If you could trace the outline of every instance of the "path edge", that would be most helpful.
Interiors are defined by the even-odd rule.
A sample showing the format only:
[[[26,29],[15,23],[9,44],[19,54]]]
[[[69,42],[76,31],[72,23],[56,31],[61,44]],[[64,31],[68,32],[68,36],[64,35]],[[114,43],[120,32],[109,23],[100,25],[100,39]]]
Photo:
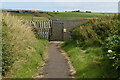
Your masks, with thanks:
[[[48,60],[48,52],[47,54],[48,47],[47,47],[50,43],[49,41],[48,44],[46,46],[45,51],[44,60],[42,66],[39,67],[37,72],[34,76],[33,74],[33,78],[44,78],[44,73],[43,75],[44,71],[44,68]]]
[[[76,71],[71,62],[70,58],[68,56],[67,52],[62,49],[61,50],[61,45],[64,43],[59,43],[58,47],[57,47],[61,53],[65,58],[67,61],[67,63],[69,67],[70,72],[70,76],[73,78],[75,78]]]

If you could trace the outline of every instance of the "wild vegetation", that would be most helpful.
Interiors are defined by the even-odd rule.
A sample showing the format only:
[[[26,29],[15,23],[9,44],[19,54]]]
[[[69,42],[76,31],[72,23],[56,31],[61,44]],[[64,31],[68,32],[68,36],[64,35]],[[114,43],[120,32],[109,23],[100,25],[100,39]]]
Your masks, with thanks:
[[[10,78],[10,77],[15,78],[32,78],[32,77],[42,65],[43,64],[43,60],[45,55],[45,48],[47,41],[43,40],[40,40],[36,38],[35,33],[33,28],[24,24],[21,21],[23,20],[19,20],[17,17],[13,16],[9,15],[11,14],[5,14],[7,15],[3,15],[2,24],[3,22],[2,37],[3,41],[2,54],[3,61],[2,62],[2,76]]]
[[[97,19],[94,19],[80,25],[78,25],[73,29],[71,31],[71,36],[72,36],[71,40],[68,41],[63,44],[62,47],[68,54],[69,55],[74,67],[75,67],[76,71],[77,71],[76,75],[77,77],[86,78],[119,78],[120,76],[120,33],[119,35],[120,31],[119,25],[120,27],[120,22],[117,15],[113,16],[107,16],[101,17]]]

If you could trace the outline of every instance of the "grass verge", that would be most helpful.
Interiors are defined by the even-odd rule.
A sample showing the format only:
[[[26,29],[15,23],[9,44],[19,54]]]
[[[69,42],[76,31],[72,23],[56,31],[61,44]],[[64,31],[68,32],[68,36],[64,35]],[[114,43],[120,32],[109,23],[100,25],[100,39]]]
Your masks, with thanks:
[[[68,53],[68,57],[69,56],[73,66],[75,68],[76,72],[75,77],[80,78],[114,78],[116,77],[116,73],[113,68],[111,64],[110,63],[109,59],[106,56],[105,58],[104,52],[101,48],[93,47],[91,47],[83,49],[83,47],[80,47],[76,45],[75,41],[69,41],[65,42],[62,46],[62,48]]]

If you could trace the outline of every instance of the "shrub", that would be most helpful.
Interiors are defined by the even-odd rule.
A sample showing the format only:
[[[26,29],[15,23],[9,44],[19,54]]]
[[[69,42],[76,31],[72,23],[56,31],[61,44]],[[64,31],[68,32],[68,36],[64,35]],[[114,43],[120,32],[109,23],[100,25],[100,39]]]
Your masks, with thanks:
[[[120,36],[118,35],[114,35],[109,37],[105,40],[104,47],[106,51],[108,51],[107,54],[107,55],[109,58],[110,59],[113,61],[113,65],[119,72],[120,68]],[[111,50],[111,52],[110,52],[107,50]]]
[[[99,46],[103,43],[106,38],[113,34],[118,34],[120,31],[120,29],[118,29],[120,25],[120,23],[117,16],[116,15],[114,16],[109,16],[103,17],[96,19],[94,19],[82,24],[83,25],[78,25],[74,28],[72,29],[71,34],[73,40],[77,40],[89,42],[90,39],[92,42],[92,43],[96,42],[98,43],[98,47]]]

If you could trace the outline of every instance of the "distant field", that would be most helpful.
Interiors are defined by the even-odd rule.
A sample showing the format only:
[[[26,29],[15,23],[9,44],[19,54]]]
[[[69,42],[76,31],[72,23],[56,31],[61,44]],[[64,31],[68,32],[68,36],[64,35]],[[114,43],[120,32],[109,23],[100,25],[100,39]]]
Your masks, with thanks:
[[[92,18],[100,16],[110,15],[114,15],[111,13],[85,13],[71,12],[58,12],[60,13],[56,12],[50,12],[47,14],[54,16],[54,17],[63,18],[70,18],[74,19],[85,18]]]
[[[57,18],[73,19],[89,18],[94,18],[100,16],[112,15],[115,13],[85,13],[71,12],[45,12],[41,13],[10,13],[15,16],[21,17],[25,20],[47,20],[52,17]]]

